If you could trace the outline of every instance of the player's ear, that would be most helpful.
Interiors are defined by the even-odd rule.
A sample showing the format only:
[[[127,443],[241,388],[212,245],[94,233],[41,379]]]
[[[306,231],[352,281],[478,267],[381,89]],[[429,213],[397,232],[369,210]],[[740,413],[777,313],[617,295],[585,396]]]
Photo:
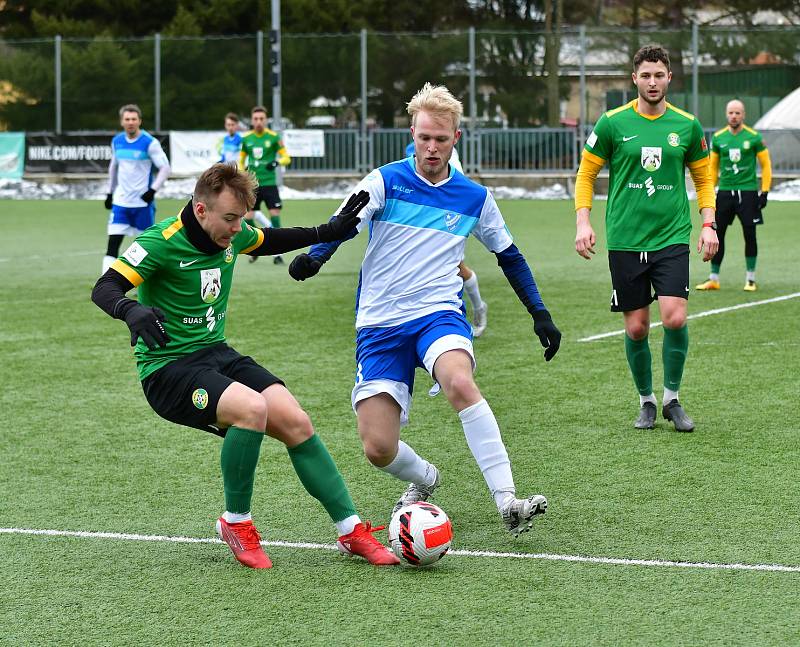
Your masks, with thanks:
[[[462,130],[460,129],[456,129],[454,139],[454,146],[459,141],[462,134]]]

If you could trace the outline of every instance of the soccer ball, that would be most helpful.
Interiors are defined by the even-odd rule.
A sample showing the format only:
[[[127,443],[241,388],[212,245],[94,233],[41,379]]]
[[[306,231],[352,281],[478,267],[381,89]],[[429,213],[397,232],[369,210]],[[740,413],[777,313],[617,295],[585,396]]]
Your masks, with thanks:
[[[402,562],[415,566],[426,566],[436,563],[446,554],[452,543],[452,525],[446,513],[439,507],[427,502],[418,502],[400,508],[392,517],[389,527],[389,539],[392,550]]]

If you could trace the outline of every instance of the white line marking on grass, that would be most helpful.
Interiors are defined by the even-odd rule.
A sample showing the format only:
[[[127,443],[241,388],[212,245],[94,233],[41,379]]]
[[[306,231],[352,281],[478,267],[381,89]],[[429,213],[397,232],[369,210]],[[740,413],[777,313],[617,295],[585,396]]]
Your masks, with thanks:
[[[449,554],[458,556],[540,560],[630,566],[693,568],[715,570],[732,570],[800,573],[800,566],[773,564],[758,564],[691,562],[660,560],[634,559],[541,553],[523,553],[474,550],[450,550]],[[128,533],[77,531],[70,531],[46,529],[8,528],[0,528],[0,534],[15,534],[80,538],[182,543],[222,544],[219,538],[198,538],[178,536],[148,535]],[[263,546],[336,551],[336,545],[304,542],[269,541],[261,541]]]
[[[687,320],[699,318],[723,313],[745,308],[787,300],[800,297],[800,292],[790,294],[763,300],[737,304],[733,306],[719,308],[701,312],[687,316]],[[589,342],[614,336],[625,334],[625,329],[598,334],[576,340],[579,342]],[[662,322],[658,321],[650,324],[651,329],[661,326]]]

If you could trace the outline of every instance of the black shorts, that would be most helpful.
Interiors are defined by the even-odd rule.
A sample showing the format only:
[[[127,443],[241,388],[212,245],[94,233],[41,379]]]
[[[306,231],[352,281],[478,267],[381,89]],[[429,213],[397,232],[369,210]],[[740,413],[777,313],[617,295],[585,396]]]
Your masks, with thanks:
[[[717,195],[716,202],[716,214],[715,218],[718,224],[726,227],[732,224],[737,214],[743,227],[752,227],[763,223],[762,212],[758,205],[758,192],[754,190],[750,191],[736,191],[720,190]]]
[[[626,312],[646,307],[659,296],[673,296],[688,299],[689,291],[689,246],[685,244],[677,244],[652,252],[624,251],[609,251],[609,265],[612,283],[611,312]]]
[[[268,185],[266,186],[259,186],[256,191],[256,199],[255,201],[254,210],[259,210],[262,201],[264,202],[268,210],[282,208],[282,204],[277,186],[273,185]]]
[[[226,344],[221,343],[191,353],[157,370],[141,382],[148,403],[158,415],[172,422],[210,432],[224,437],[227,430],[216,427],[216,411],[221,395],[230,384],[237,382],[259,392],[274,384],[284,384],[281,380],[259,365],[250,357],[241,355]]]

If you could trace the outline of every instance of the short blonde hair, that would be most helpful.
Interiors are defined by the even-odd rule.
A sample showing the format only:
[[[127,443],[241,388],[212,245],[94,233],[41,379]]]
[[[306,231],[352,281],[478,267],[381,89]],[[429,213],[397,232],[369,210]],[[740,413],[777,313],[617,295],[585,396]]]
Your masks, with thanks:
[[[461,118],[463,114],[463,105],[444,85],[436,86],[427,81],[424,86],[418,91],[407,105],[407,111],[411,118],[412,127],[415,123],[416,116],[421,110],[440,117],[446,116],[452,119],[456,131],[459,127]]]
[[[255,193],[257,186],[257,181],[253,175],[238,168],[235,164],[225,163],[216,163],[203,172],[196,183],[192,200],[195,205],[200,201],[212,206],[222,191],[227,188],[232,192],[239,203],[246,206],[247,210],[251,210],[255,203]]]

